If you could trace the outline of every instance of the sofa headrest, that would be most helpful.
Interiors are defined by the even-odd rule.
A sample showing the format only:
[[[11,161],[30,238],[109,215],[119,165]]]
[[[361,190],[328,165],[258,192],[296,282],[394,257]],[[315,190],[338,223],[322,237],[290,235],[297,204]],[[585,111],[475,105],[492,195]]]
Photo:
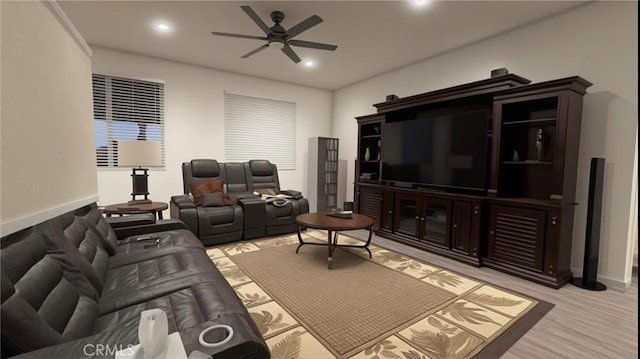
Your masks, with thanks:
[[[273,167],[271,163],[267,160],[250,160],[249,163],[251,170],[251,174],[254,176],[269,176],[273,175]]]
[[[217,160],[207,159],[197,159],[191,161],[191,173],[194,178],[201,178],[220,177],[220,171],[219,166]]]

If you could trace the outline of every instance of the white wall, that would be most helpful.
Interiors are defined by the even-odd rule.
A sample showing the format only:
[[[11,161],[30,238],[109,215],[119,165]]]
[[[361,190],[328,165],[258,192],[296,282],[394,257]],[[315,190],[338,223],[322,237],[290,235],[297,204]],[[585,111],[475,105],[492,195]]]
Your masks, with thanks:
[[[82,39],[74,36],[72,26],[65,25],[53,8],[56,4],[46,5],[42,2],[3,2],[1,16],[1,90],[1,204],[0,219],[3,236],[96,200],[97,192],[94,152],[95,144],[92,121],[91,72],[90,51]]]
[[[224,92],[293,102],[297,104],[296,170],[279,170],[279,177],[282,189],[296,189],[306,193],[306,157],[308,150],[308,137],[327,136],[331,133],[332,96],[329,91],[321,90],[219,71],[97,47],[93,47],[93,73],[141,79],[163,80],[165,84],[165,136],[166,170],[150,170],[149,185],[150,198],[158,201],[169,202],[171,195],[183,194],[181,163],[195,158],[209,158],[224,162]],[[127,202],[130,198],[131,186],[130,169],[98,170],[99,205]]]
[[[426,60],[341,89],[334,93],[333,136],[340,138],[342,156],[349,165],[349,183],[353,183],[357,141],[356,116],[375,113],[374,103],[383,102],[388,93],[403,97],[488,78],[492,69],[507,67],[511,72],[537,82],[578,75],[594,83],[584,101],[583,118],[577,187],[577,206],[575,214],[572,259],[574,274],[581,274],[586,221],[586,211],[590,157],[606,157],[606,169],[602,234],[600,249],[599,279],[613,286],[624,287],[629,285],[631,272],[628,263],[632,255],[629,251],[632,246],[632,207],[638,205],[631,202],[636,184],[633,174],[634,155],[637,147],[637,86],[638,36],[637,2],[596,2],[581,6],[571,11]],[[353,198],[353,186],[347,186],[347,199]]]

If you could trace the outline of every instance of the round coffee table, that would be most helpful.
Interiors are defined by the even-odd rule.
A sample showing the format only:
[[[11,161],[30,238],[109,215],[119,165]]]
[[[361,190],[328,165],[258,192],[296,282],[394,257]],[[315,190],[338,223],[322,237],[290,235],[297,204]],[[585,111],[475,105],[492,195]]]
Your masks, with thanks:
[[[103,211],[106,216],[109,217],[114,214],[120,215],[127,214],[153,213],[158,216],[159,221],[163,219],[162,211],[168,209],[168,204],[163,202],[150,202],[152,203],[140,204],[134,204],[130,205],[127,203],[123,203],[110,205],[105,207]]]
[[[353,214],[351,218],[340,218],[331,216],[327,213],[307,213],[296,216],[296,221],[299,225],[298,230],[298,238],[300,243],[296,250],[297,254],[300,247],[305,244],[316,245],[326,245],[328,248],[328,268],[331,269],[333,253],[336,247],[347,247],[364,248],[369,254],[371,259],[371,253],[368,247],[372,238],[372,228],[375,222],[371,217],[359,214]],[[337,232],[347,230],[356,230],[358,229],[369,229],[369,236],[367,242],[363,245],[350,245],[337,243]],[[328,234],[327,239],[327,244],[322,243],[306,242],[302,240],[300,229],[302,226],[315,229],[327,230]]]

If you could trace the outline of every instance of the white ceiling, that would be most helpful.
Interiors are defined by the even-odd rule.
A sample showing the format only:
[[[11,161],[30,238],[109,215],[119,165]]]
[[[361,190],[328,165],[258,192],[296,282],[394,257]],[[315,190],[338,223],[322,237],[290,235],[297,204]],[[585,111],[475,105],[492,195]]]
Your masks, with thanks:
[[[584,3],[580,1],[434,1],[419,9],[408,0],[388,1],[102,1],[57,1],[90,46],[104,47],[232,72],[324,89],[334,90],[371,77],[480,40],[570,9]],[[281,24],[287,29],[315,14],[325,21],[300,34],[296,39],[338,45],[336,52],[294,47],[300,58],[316,60],[317,66],[310,68],[293,62],[277,48],[269,48],[247,59],[239,57],[267,42],[263,41],[210,35],[212,31],[264,36],[261,30],[241,9],[240,5],[250,5],[269,27],[273,25],[269,14],[275,10],[283,11],[286,17]],[[153,27],[160,20],[173,26],[170,34],[159,34]]]

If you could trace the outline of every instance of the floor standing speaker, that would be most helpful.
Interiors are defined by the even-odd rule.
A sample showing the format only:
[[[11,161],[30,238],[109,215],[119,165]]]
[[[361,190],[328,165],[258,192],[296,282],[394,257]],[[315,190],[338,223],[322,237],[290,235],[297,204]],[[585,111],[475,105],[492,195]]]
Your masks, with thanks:
[[[605,285],[597,281],[598,260],[601,225],[602,201],[605,160],[604,158],[592,158],[591,162],[588,204],[584,258],[583,269],[583,277],[574,277],[571,281],[572,284],[585,289],[597,291],[603,291],[607,289]]]

